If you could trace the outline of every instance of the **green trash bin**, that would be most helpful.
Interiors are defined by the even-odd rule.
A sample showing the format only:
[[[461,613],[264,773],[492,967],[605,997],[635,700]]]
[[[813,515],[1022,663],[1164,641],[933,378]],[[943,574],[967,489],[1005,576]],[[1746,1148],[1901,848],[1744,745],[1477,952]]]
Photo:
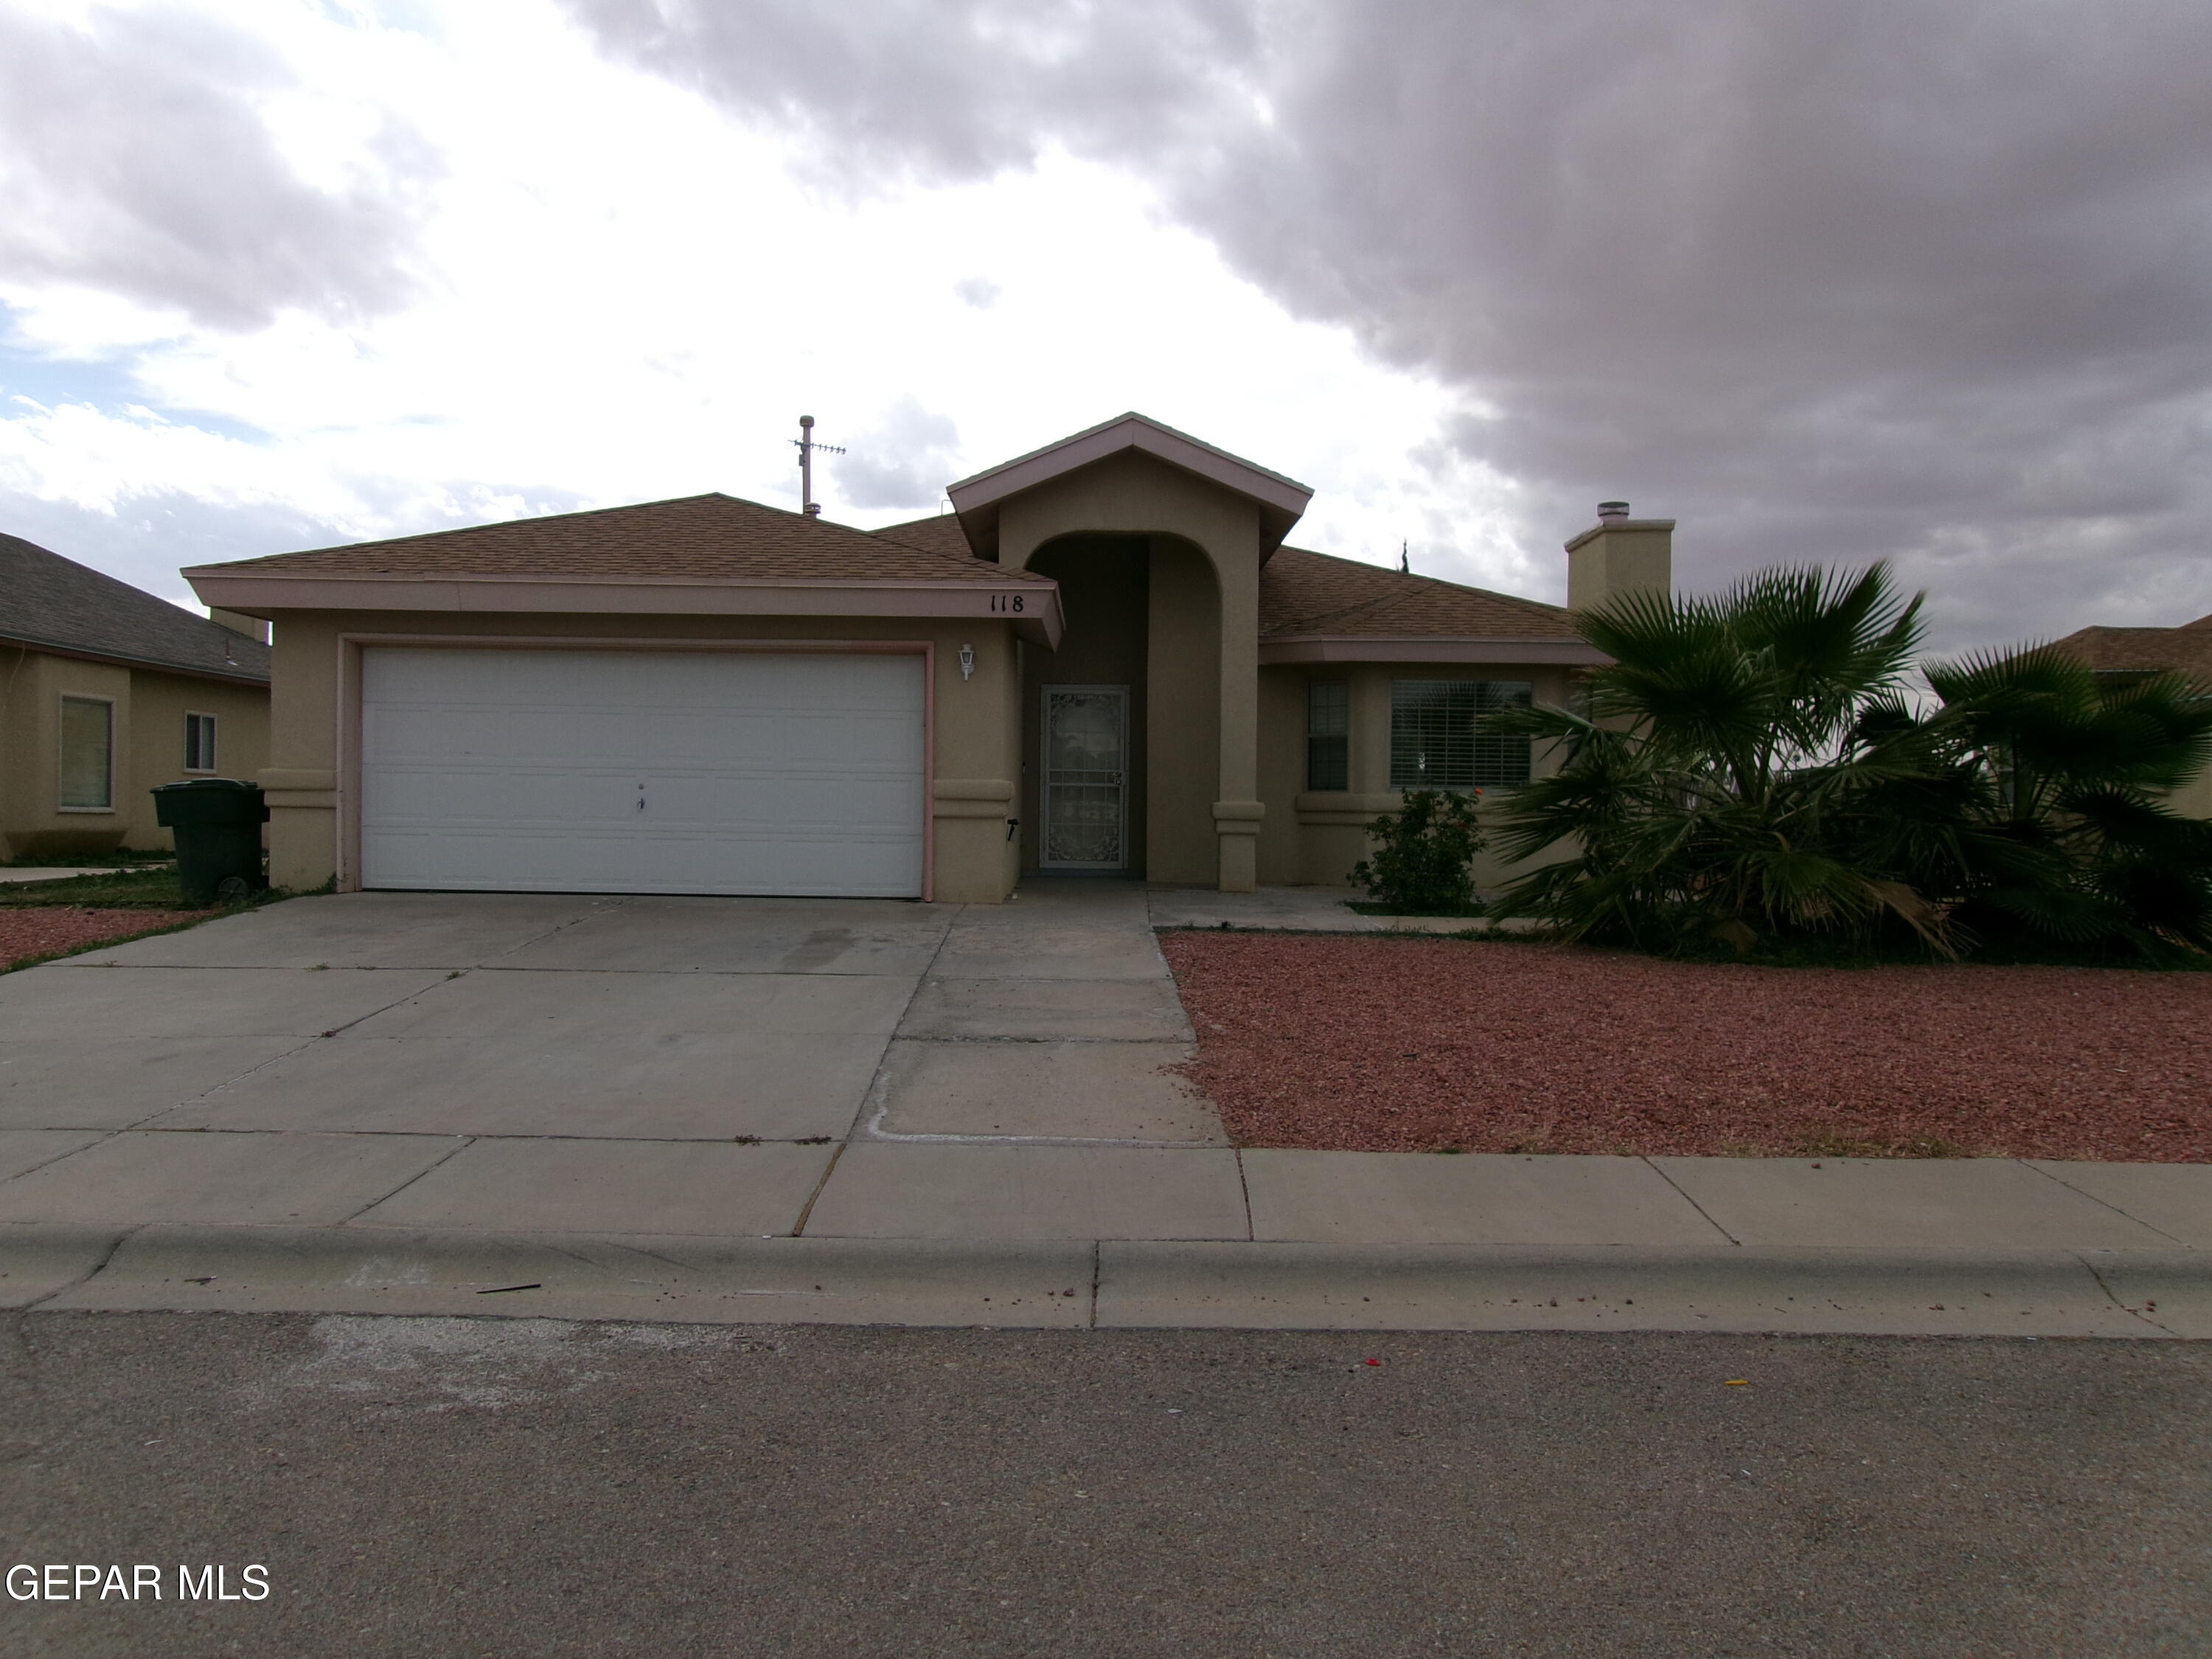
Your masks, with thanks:
[[[179,886],[187,902],[201,905],[241,898],[264,887],[260,827],[270,814],[260,787],[238,780],[208,778],[166,784],[153,788],[158,823],[173,830]]]

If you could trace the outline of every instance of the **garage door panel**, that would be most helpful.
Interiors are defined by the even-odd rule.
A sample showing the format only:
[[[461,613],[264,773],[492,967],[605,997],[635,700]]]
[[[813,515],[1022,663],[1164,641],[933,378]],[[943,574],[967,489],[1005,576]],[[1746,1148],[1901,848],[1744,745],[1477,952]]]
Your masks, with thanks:
[[[919,657],[451,650],[374,647],[363,653],[362,878],[370,887],[918,896],[924,799],[921,665]]]
[[[595,891],[688,893],[767,893],[799,896],[914,896],[914,880],[903,840],[872,847],[862,842],[794,848],[785,840],[749,845],[742,836],[692,842],[665,837],[646,846],[633,838],[501,831],[459,836],[394,836],[386,848],[376,886],[453,890]],[[586,868],[631,872],[635,878],[579,883],[579,864]]]

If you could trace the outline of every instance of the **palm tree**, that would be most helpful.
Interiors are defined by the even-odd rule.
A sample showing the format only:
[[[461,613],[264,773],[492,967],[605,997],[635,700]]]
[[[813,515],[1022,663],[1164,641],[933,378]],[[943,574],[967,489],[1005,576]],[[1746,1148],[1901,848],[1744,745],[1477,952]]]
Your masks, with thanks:
[[[2069,653],[2042,647],[1930,665],[1924,672],[1941,706],[1922,718],[1893,708],[1881,717],[1901,730],[1909,724],[1936,763],[1924,783],[1873,793],[1864,836],[1866,855],[1893,865],[1925,890],[1946,893],[1955,927],[1986,944],[2033,948],[2037,945],[2212,947],[2212,823],[2176,813],[2166,798],[2212,760],[2212,696],[2179,673],[2103,676]]]
[[[2178,817],[2160,798],[2212,757],[2212,702],[2171,676],[2116,688],[2047,648],[1929,668],[1930,708],[1910,694],[1923,599],[1903,599],[1880,563],[1859,572],[1783,568],[1749,576],[1716,599],[1634,592],[1577,617],[1586,636],[1614,660],[1588,677],[1582,710],[1537,708],[1492,715],[1486,726],[1563,745],[1562,767],[1516,792],[1493,819],[1498,851],[1529,866],[1493,902],[1493,915],[1535,917],[1569,934],[1660,949],[1720,940],[1741,950],[1814,933],[1869,940],[1900,932],[1946,956],[2002,936],[2079,946],[2108,941],[2212,943],[2212,826]]]

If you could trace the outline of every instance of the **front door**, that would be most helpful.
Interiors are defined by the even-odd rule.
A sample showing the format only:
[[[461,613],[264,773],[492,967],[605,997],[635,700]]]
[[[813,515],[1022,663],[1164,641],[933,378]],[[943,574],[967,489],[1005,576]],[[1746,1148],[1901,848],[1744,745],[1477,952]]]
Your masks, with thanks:
[[[1042,688],[1042,753],[1041,865],[1043,868],[1114,870],[1127,868],[1127,734],[1128,687],[1123,686],[1047,686]]]

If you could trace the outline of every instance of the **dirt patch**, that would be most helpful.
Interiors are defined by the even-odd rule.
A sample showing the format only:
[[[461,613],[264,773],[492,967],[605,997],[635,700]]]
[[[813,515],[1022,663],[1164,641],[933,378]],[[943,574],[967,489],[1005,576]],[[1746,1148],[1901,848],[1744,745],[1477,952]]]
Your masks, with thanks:
[[[30,908],[0,909],[0,972],[24,960],[98,944],[116,942],[218,914],[214,910],[168,909]]]
[[[2002,1155],[2151,1162],[2212,1162],[2212,975],[2078,969],[1967,967],[1790,969],[1675,963],[1571,946],[1184,932],[1161,939],[1201,1043],[1187,1071],[1241,1145],[1326,1150],[1816,1156]]]

